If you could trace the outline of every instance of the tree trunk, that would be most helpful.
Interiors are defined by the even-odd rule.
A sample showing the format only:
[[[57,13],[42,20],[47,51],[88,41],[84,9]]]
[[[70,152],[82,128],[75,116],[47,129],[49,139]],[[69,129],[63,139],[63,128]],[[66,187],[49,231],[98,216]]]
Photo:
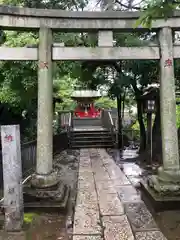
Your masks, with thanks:
[[[146,131],[143,119],[143,114],[141,105],[141,101],[137,99],[136,98],[137,104],[137,108],[138,120],[140,128],[140,148],[139,152],[141,152],[145,150],[146,146]]]
[[[138,89],[137,85],[133,82],[132,85],[135,95],[135,97],[137,104],[137,111],[138,119],[140,130],[140,146],[139,153],[144,151],[146,148],[146,130],[143,119],[143,112],[140,98],[142,94],[142,91]]]
[[[156,103],[156,114],[153,126],[153,137],[152,135],[153,141],[153,160],[155,161],[159,161],[157,162],[161,163],[162,157],[162,147],[161,130],[161,117],[160,108],[160,104],[159,99]]]
[[[122,147],[122,98],[120,94],[118,97],[117,95],[117,102],[118,118],[118,148],[121,149]]]
[[[154,137],[158,135],[161,136],[161,125],[160,120],[161,122],[160,109],[160,104],[159,99],[156,103],[156,113],[154,122],[153,127],[153,139],[157,137]]]
[[[126,92],[124,92],[122,100],[122,119],[124,119],[124,115],[125,107],[125,100]]]

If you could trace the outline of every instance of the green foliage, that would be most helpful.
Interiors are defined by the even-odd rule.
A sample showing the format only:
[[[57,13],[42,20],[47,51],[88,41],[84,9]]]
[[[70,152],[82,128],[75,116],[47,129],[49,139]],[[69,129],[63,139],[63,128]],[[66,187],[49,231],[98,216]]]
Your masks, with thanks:
[[[159,81],[159,65],[157,61],[141,60],[123,61],[114,62],[110,61],[98,62],[100,61],[84,61],[80,62],[64,61],[58,62],[53,64],[53,82],[55,95],[61,97],[63,102],[56,105],[56,111],[65,110],[74,110],[76,103],[70,99],[73,90],[81,88],[94,89],[98,89],[103,86],[108,92],[110,99],[107,97],[103,97],[96,102],[96,106],[107,108],[116,107],[116,101],[114,99],[121,94],[126,93],[128,101],[125,102],[130,105],[133,104],[129,99],[134,97],[133,94],[140,95],[144,87],[153,82]],[[13,62],[0,62],[0,101],[5,102],[17,108],[18,113],[25,109],[33,115],[33,118],[36,118],[37,98],[37,63],[33,62],[22,62],[17,61]],[[40,8],[38,7],[50,8],[83,10],[88,1],[84,0],[79,0],[75,1],[71,0],[66,1],[62,0],[52,0],[46,1],[38,0],[34,1],[26,0],[1,0],[0,3],[33,7]],[[75,33],[60,33],[56,32],[54,35],[54,42],[64,42],[66,46],[94,46],[97,42],[97,34]],[[37,33],[11,32],[5,32],[6,38],[4,45],[9,46],[23,46],[37,44],[38,40]],[[143,35],[131,33],[115,33],[116,46],[141,46],[148,45],[149,41],[147,41]],[[145,5],[149,7],[140,20],[141,22],[146,21],[147,24],[152,15],[157,17],[161,14],[157,10],[158,5],[151,1],[151,5],[148,1]],[[113,73],[115,73],[110,81],[109,76]],[[166,10],[164,16],[170,11]],[[2,39],[1,44],[5,41]],[[173,7],[168,4],[168,7]],[[164,4],[162,9],[165,9]],[[158,1],[159,3],[163,1]]]
[[[37,107],[37,63],[28,61],[2,61],[0,64],[0,102],[8,104],[13,112],[17,112],[20,116],[25,109],[27,113],[27,127],[24,132],[28,138],[36,135],[34,131],[36,131]],[[74,83],[79,75],[81,68],[81,62],[58,62],[53,64],[54,91],[54,95],[61,96],[64,102],[56,107],[62,109],[73,109],[74,102],[70,99],[70,95],[71,91],[75,86],[72,87],[71,81]],[[87,2],[86,0],[70,0],[66,1],[62,0],[51,0],[47,1],[39,0],[1,0],[0,4],[29,7],[42,8],[53,8],[73,10],[76,9],[82,10],[86,6]],[[0,31],[0,45],[4,44],[5,46],[18,47],[30,46],[38,44],[38,34],[34,32],[5,31]],[[54,33],[54,41],[57,42],[63,41],[67,45],[73,45],[77,46],[86,40],[84,35],[69,33]]]
[[[180,7],[180,2],[172,0],[147,0],[145,3],[145,7],[144,5],[145,10],[142,14],[140,18],[138,20],[135,25],[135,27],[139,27],[137,26],[142,25],[146,27],[151,28],[151,24],[153,19],[163,18],[166,20],[170,17],[172,16],[174,10]]]
[[[22,110],[27,108],[31,105],[31,101],[37,96],[37,63],[28,61],[2,61],[0,64],[0,89],[1,87],[0,96],[0,102],[4,102],[16,107]],[[4,45],[13,47],[24,46],[27,44],[33,44],[37,43],[37,39],[35,35],[31,33],[24,33],[18,34],[20,33],[9,31],[11,32],[6,32],[6,38],[7,40]]]
[[[117,108],[117,106],[116,101],[109,99],[111,98],[106,97],[102,97],[95,102],[95,107],[100,108],[109,109],[113,108]]]
[[[78,83],[77,79],[74,79],[67,75],[68,76],[65,76],[60,79],[58,79],[54,80],[54,86],[58,87],[57,88],[57,96],[59,96],[62,100],[64,102],[57,104],[56,111],[67,110],[74,110],[76,104],[71,98],[71,96],[73,92],[78,85]]]
[[[71,0],[66,0],[68,1],[60,0],[51,0],[47,1],[39,0],[0,0],[0,4],[11,5],[17,6],[21,6],[33,8],[39,8],[60,9],[64,10],[68,9],[69,10],[78,9],[83,9],[87,4],[87,0],[75,0],[77,1]]]
[[[176,105],[176,120],[177,128],[180,128],[180,105]],[[175,100],[179,102],[180,100],[180,98],[178,98]]]
[[[35,213],[25,213],[24,216],[24,223],[27,224],[28,224],[32,223],[35,218],[37,218],[38,215]]]

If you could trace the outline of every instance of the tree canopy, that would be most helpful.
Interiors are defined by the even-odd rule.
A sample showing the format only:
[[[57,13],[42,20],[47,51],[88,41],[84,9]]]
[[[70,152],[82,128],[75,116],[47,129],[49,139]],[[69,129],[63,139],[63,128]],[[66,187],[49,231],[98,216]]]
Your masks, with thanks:
[[[97,106],[104,106],[112,107],[117,106],[115,100],[120,100],[126,101],[126,104],[132,105],[137,104],[139,110],[138,115],[138,119],[141,126],[141,131],[145,130],[143,123],[144,117],[141,109],[139,100],[144,88],[150,84],[159,82],[159,65],[158,61],[152,60],[124,60],[114,61],[62,61],[53,63],[53,75],[54,95],[62,98],[63,102],[57,105],[57,110],[69,110],[73,109],[75,105],[70,97],[71,94],[74,89],[99,89],[103,92],[107,92],[109,96],[101,98],[97,103]],[[25,110],[30,114],[26,116],[30,122],[36,120],[37,104],[37,63],[28,61],[21,62],[19,61],[0,61],[0,102],[8,104],[11,110],[20,114]],[[106,10],[112,8],[117,11],[128,10],[134,11],[140,9],[144,10],[144,14],[140,21],[145,21],[145,24],[149,24],[151,19],[151,14],[154,17],[159,16],[158,8],[163,9],[163,15],[161,16],[168,17],[175,5],[171,6],[164,1],[156,1],[118,0],[112,1],[105,0],[96,2],[101,5]],[[39,0],[34,1],[26,0],[1,0],[0,3],[5,4],[18,5],[27,7],[46,8],[53,8],[69,10],[83,11],[89,4],[89,0],[51,0],[47,1]],[[34,32],[6,31],[1,31],[0,40],[1,44],[7,46],[25,46],[38,44],[38,34]],[[62,33],[56,32],[54,35],[54,42],[63,42],[67,46],[89,46],[94,47],[97,42],[97,35],[84,33]],[[114,33],[115,46],[145,46],[154,41],[154,36],[150,31],[145,34],[139,33]],[[177,86],[179,86],[179,59],[175,63],[175,69]],[[161,8],[160,2],[164,4]],[[166,13],[164,9],[168,9]]]

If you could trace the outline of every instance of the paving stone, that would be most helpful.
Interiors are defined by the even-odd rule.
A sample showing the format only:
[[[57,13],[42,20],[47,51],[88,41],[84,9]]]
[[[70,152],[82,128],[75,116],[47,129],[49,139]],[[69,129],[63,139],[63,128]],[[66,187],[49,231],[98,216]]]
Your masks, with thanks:
[[[99,195],[99,192],[102,191],[107,191],[109,193],[115,193],[117,192],[114,185],[112,180],[107,180],[109,181],[97,181],[96,183],[96,187],[98,195]]]
[[[81,235],[82,234],[90,235],[97,234],[101,235],[102,230],[100,224],[99,213],[98,211],[93,209],[94,208],[88,208],[84,206],[80,207],[81,206],[77,207],[75,212],[73,230],[73,234]]]
[[[79,172],[80,174],[85,172],[92,173],[92,169],[91,166],[79,166]]]
[[[123,216],[119,216],[103,217],[102,219],[103,225],[105,229],[104,230],[104,239],[107,240],[134,240],[134,238],[130,225],[126,216],[124,214]]]
[[[130,222],[136,235],[136,240],[166,240],[159,230],[152,216],[143,202],[140,202],[140,197],[125,175],[115,163],[114,161],[107,153],[104,149],[86,149],[82,151],[80,159],[78,185],[78,192],[75,211],[73,231],[73,240],[135,240],[131,229]],[[102,230],[99,213],[99,209],[102,216],[102,221],[104,228],[104,239],[101,238]],[[127,216],[124,213],[124,207],[122,203],[124,203]],[[121,199],[118,198],[118,193]],[[96,194],[95,186],[97,190]]]
[[[89,156],[89,152],[84,152],[82,153],[81,151],[80,156],[80,161],[81,159],[82,158],[86,158],[87,160]]]
[[[90,204],[97,203],[98,199],[97,201],[97,195],[94,188],[89,189],[91,188],[89,188],[87,192],[87,189],[83,189],[80,191],[79,189],[77,196],[76,204],[78,205],[79,204],[87,205]]]
[[[115,216],[124,214],[124,208],[117,195],[117,193],[113,194],[110,194],[106,192],[100,192],[99,199],[99,203],[101,215],[106,216]]]
[[[106,165],[107,170],[111,177],[112,179],[113,177],[116,178],[118,177],[118,175],[122,175],[123,174],[119,167],[114,163],[113,165],[109,166]]]
[[[87,236],[83,235],[79,236],[75,235],[74,237],[73,235],[73,240],[102,240],[101,236],[94,236],[90,235],[92,236]]]
[[[107,168],[110,178],[110,179],[120,181],[118,182],[122,185],[130,185],[130,183],[126,176],[125,175],[119,168],[120,167],[114,168],[116,167],[110,167],[108,168]]]
[[[109,177],[108,171],[106,170],[107,169],[102,166],[101,167],[99,166],[95,166],[97,167],[92,167],[92,172],[95,174],[104,175],[102,174],[107,174]]]
[[[88,152],[85,156],[80,156],[80,162],[81,162],[84,163],[82,162],[89,163],[90,161],[90,157]]]
[[[105,172],[98,172],[98,171],[94,173],[95,182],[96,181],[106,181],[110,180],[110,178],[107,172],[103,171]]]
[[[131,186],[129,182],[127,181],[128,182],[123,182],[123,184],[121,179],[111,179],[113,182],[113,184],[115,188],[121,186]],[[126,183],[126,184],[125,185],[125,183]]]
[[[80,159],[79,163],[79,167],[90,167],[91,169],[91,163],[90,159],[87,160],[89,161]]]
[[[136,186],[134,187],[138,186],[141,180],[141,177],[139,177],[129,176],[129,178],[128,176],[129,180],[133,186]]]
[[[125,206],[125,211],[131,224],[134,231],[147,230],[156,230],[157,228],[157,226],[153,218],[153,217],[143,202],[138,202],[140,203],[128,203],[124,204]]]
[[[107,175],[109,177],[108,171],[103,167],[104,168],[100,168],[97,167],[93,169],[92,167],[92,170],[95,176],[96,175],[101,175],[99,176],[103,175]]]
[[[105,168],[103,163],[100,159],[99,160],[97,156],[94,162],[91,158],[91,161],[92,167],[95,171],[97,167],[101,169],[102,167],[105,171],[107,169]]]
[[[122,202],[141,202],[141,198],[140,195],[133,186],[129,185],[125,186],[117,186],[116,189]]]
[[[101,158],[103,165],[110,165],[114,164],[113,160],[106,158]]]
[[[91,172],[79,172],[78,181],[86,181],[84,182],[89,181],[90,181],[94,182],[93,173]]]
[[[146,232],[137,232],[135,236],[136,238],[136,240],[167,240],[167,238],[159,231],[150,231]]]
[[[103,156],[106,157],[110,157],[110,156],[106,151],[105,149],[98,149],[98,153],[103,157]]]
[[[93,189],[95,192],[95,186],[93,181],[78,181],[78,190],[81,191],[86,189],[87,192],[88,190],[89,189]]]

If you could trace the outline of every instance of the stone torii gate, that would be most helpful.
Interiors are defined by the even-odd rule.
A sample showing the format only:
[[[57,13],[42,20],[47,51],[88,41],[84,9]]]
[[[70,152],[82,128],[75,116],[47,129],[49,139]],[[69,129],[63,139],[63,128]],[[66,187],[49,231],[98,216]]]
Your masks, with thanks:
[[[0,47],[0,60],[27,60],[38,61],[38,118],[37,159],[36,172],[32,180],[32,184],[36,187],[49,187],[55,185],[58,181],[57,177],[52,168],[52,119],[53,115],[52,106],[52,61],[65,60],[102,60],[155,59],[160,60],[160,69],[161,73],[160,80],[161,118],[163,161],[163,165],[159,170],[158,175],[150,178],[150,185],[156,190],[160,192],[176,192],[180,190],[180,166],[179,159],[178,140],[176,124],[176,106],[175,91],[174,68],[173,59],[180,58],[180,46],[173,45],[172,34],[172,30],[178,30],[180,26],[180,12],[176,12],[173,16],[166,21],[159,19],[152,22],[152,31],[159,31],[159,45],[155,46],[137,47],[113,47],[113,31],[148,31],[141,26],[134,30],[135,21],[141,16],[139,12],[77,12],[71,12],[58,10],[36,9],[23,8],[4,6],[0,6],[0,26],[2,29],[19,30],[39,30],[39,48],[16,48]],[[57,30],[64,32],[83,32],[98,32],[98,46],[94,48],[82,47],[58,47],[53,45],[52,32]]]

